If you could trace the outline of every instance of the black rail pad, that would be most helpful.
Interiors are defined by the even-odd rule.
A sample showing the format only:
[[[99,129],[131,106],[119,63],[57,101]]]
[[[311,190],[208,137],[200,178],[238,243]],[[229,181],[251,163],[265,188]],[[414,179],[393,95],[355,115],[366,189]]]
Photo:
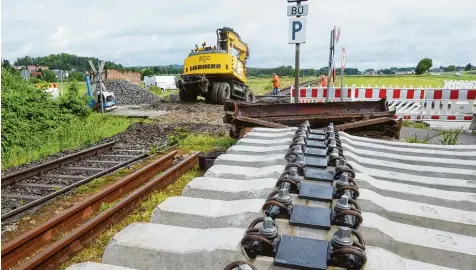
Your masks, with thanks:
[[[332,213],[330,208],[326,208],[312,207],[301,205],[294,205],[290,219],[290,224],[293,225],[312,228],[328,230],[331,228],[331,215]]]
[[[312,180],[316,181],[331,182],[331,184],[334,180],[334,172],[320,169],[310,168],[306,168],[305,171],[305,176],[304,176],[306,180]]]
[[[333,186],[325,186],[317,184],[302,182],[301,185],[300,193],[299,194],[299,198],[311,200],[328,202],[332,202],[333,198],[334,188]]]
[[[328,158],[326,157],[323,158],[319,157],[308,156],[304,156],[304,163],[306,167],[322,168],[323,169],[327,168],[328,164]]]
[[[308,140],[306,146],[306,147],[313,148],[319,148],[326,149],[327,147],[327,143],[328,142],[324,141]]]
[[[305,155],[311,156],[322,157],[326,157],[327,155],[327,148],[306,148],[305,153]]]
[[[274,262],[275,266],[282,266],[295,269],[302,269],[323,270],[327,269],[327,262],[328,254],[330,249],[328,241],[286,235],[282,235]]]
[[[319,135],[326,135],[326,132],[324,130],[318,129],[314,129],[309,132],[310,134]]]
[[[308,136],[308,140],[309,140],[325,141],[326,139],[326,135],[324,134],[320,135],[314,134],[309,134]]]

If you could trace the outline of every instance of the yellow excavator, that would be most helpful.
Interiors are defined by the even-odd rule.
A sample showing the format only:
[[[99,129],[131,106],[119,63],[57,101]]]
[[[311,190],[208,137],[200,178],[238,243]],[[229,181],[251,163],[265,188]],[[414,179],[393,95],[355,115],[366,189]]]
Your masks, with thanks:
[[[188,56],[184,61],[184,68],[183,73],[177,83],[179,90],[179,97],[181,101],[195,101],[199,95],[205,98],[207,102],[214,104],[223,104],[225,99],[230,99],[241,100],[249,102],[255,102],[255,94],[246,84],[246,74],[247,76],[246,61],[249,56],[249,50],[247,44],[243,42],[238,34],[232,28],[226,27],[216,29],[217,39],[217,45],[209,46],[204,42],[200,49],[196,44],[194,49],[192,49]]]

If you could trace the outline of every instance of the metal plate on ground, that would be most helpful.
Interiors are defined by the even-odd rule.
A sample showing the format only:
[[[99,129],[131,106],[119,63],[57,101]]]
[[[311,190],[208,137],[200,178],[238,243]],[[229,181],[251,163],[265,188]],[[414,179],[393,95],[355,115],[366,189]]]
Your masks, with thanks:
[[[331,208],[325,208],[311,207],[303,205],[294,205],[290,219],[290,224],[292,225],[312,228],[328,230],[331,228]]]
[[[327,155],[327,148],[306,148],[305,153],[305,155],[311,156],[322,157],[326,157]]]
[[[310,140],[325,141],[326,139],[326,135],[319,135],[313,134],[309,134],[308,136],[308,140]]]
[[[300,194],[299,192],[299,198],[311,200],[328,202],[332,202],[334,190],[334,186],[326,186],[322,185],[303,182],[301,184]]]
[[[282,266],[295,269],[310,269],[323,270],[327,269],[327,260],[329,249],[329,242],[324,240],[317,240],[315,239],[283,235],[279,244],[276,256],[273,263],[278,266]]]
[[[328,147],[327,146],[326,141],[320,141],[312,140],[308,140],[306,145],[307,147],[316,148],[320,148],[324,149]]]
[[[310,133],[310,134],[321,135],[326,135],[326,132],[323,130],[317,129],[313,129],[315,130],[311,130]]]
[[[320,169],[310,168],[306,168],[305,173],[305,179],[307,180],[311,180],[327,182],[333,182],[334,180],[334,173],[331,171],[324,170]]]
[[[322,168],[323,169],[327,168],[328,164],[328,159],[327,157],[321,158],[323,157],[304,156],[304,163],[306,167]]]

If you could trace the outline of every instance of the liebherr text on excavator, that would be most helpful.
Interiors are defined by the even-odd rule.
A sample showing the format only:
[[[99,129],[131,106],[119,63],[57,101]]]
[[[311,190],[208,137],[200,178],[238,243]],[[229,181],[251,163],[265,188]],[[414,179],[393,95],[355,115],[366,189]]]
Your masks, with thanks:
[[[204,97],[206,101],[215,104],[223,104],[225,99],[230,99],[241,100],[249,102],[255,102],[255,97],[254,93],[246,84],[246,77],[247,73],[246,62],[249,56],[249,50],[247,44],[243,42],[238,34],[229,27],[224,27],[216,30],[217,38],[217,46],[207,46],[203,43],[201,49],[196,45],[192,51],[184,61],[184,70],[180,80],[178,80],[179,96],[181,101],[192,101],[196,100],[198,95]]]

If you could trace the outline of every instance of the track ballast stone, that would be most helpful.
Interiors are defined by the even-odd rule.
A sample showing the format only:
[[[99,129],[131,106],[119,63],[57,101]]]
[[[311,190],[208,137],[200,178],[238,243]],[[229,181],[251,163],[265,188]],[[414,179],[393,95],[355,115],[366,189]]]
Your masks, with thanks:
[[[112,80],[103,80],[104,84],[107,90],[114,92],[116,97],[118,106],[125,105],[146,105],[155,104],[158,108],[157,104],[164,102],[164,100],[147,90],[141,87],[126,80],[120,79],[116,79]]]

